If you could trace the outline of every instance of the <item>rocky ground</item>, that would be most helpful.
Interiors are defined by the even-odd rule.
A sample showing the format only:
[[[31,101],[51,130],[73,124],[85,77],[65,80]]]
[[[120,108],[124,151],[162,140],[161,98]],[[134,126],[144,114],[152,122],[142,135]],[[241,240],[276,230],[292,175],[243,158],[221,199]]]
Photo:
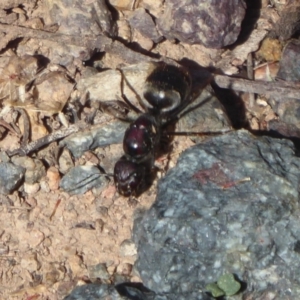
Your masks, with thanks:
[[[0,3],[0,184],[0,299],[62,299],[76,287],[88,283],[114,284],[127,281],[141,282],[140,274],[134,266],[137,256],[137,249],[132,237],[133,222],[155,202],[157,181],[175,166],[178,157],[186,149],[204,140],[209,134],[244,128],[254,133],[281,136],[292,139],[297,147],[300,135],[298,113],[299,85],[299,32],[300,8],[296,1],[226,1],[228,8],[207,5],[198,10],[176,10],[184,1],[84,1],[11,1],[7,0]],[[155,162],[158,169],[157,176],[149,190],[138,197],[125,198],[117,194],[111,176],[115,163],[122,154],[122,138],[128,123],[122,122],[107,112],[102,103],[109,100],[122,100],[122,93],[138,108],[146,78],[158,61],[185,66],[193,80],[192,92],[200,106],[186,114],[176,125],[176,132],[184,132],[183,136],[173,136]],[[230,9],[231,19],[218,18],[224,10]],[[181,31],[177,24],[183,24],[191,30]],[[195,16],[201,16],[201,26],[195,20]],[[190,136],[189,131],[203,134]],[[93,123],[87,122],[94,113]]]

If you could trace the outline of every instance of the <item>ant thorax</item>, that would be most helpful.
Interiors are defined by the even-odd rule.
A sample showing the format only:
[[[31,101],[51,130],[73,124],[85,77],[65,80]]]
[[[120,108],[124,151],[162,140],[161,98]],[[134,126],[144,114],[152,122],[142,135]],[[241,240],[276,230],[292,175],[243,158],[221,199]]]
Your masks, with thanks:
[[[157,148],[160,136],[160,123],[158,119],[150,114],[147,113],[142,115],[135,120],[129,127],[126,131],[124,137],[123,144],[123,148],[124,152],[132,161],[137,162],[141,162],[147,160],[152,154]]]

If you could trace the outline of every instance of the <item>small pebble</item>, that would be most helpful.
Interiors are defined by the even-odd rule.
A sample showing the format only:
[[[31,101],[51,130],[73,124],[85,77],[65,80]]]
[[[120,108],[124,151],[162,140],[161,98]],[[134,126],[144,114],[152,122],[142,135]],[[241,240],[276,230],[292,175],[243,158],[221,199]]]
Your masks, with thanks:
[[[124,275],[130,275],[133,267],[132,264],[128,263],[123,263],[119,265],[118,265],[117,269],[117,273]]]
[[[44,192],[49,193],[50,191],[49,185],[47,181],[43,180],[40,182],[41,191],[42,190]]]
[[[59,170],[62,174],[66,174],[74,165],[70,152],[68,149],[64,148],[64,149],[60,157],[59,158]]]
[[[54,191],[59,189],[60,175],[58,169],[55,167],[50,167],[47,171],[48,184],[50,189]]]
[[[133,241],[129,240],[125,240],[121,243],[120,248],[120,252],[121,256],[132,256],[137,254],[137,250],[135,245]]]
[[[88,266],[89,277],[92,278],[100,278],[102,280],[107,280],[111,277],[110,276],[107,270],[106,264],[102,263],[99,263],[99,264],[92,266]]]
[[[33,183],[35,184],[26,183],[25,181],[24,185],[24,189],[25,193],[30,194],[34,194],[38,192],[40,188],[40,187],[39,183]]]

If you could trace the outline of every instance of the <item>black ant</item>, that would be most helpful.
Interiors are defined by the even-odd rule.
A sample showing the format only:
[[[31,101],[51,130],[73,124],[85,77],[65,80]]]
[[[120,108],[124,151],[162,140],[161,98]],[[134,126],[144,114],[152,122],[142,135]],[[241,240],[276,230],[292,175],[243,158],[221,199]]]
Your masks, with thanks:
[[[133,121],[127,116],[128,110],[128,105],[133,106],[123,93],[123,98],[127,104],[126,106],[123,101],[110,101],[102,102],[102,108],[122,120],[131,121],[131,123],[125,132],[123,143],[124,154],[116,163],[114,169],[114,179],[116,187],[119,193],[124,196],[137,196],[144,192],[152,183],[155,172],[154,162],[158,156],[162,139],[166,134],[166,128],[173,124],[185,114],[191,110],[199,106],[191,107],[186,111],[184,109],[192,102],[196,99],[195,94],[198,94],[200,90],[196,91],[192,91],[192,80],[190,74],[184,67],[171,65],[162,62],[157,64],[145,81],[143,92],[143,97],[138,97],[139,102],[145,112],[143,113]],[[123,80],[126,80],[122,70]],[[141,113],[135,107],[131,108]],[[206,77],[205,83],[208,83]],[[212,134],[219,134],[220,132]],[[204,87],[202,82],[201,86]]]
[[[191,89],[191,78],[188,72],[184,68],[166,64],[161,62],[146,79],[143,95],[144,97],[140,99],[140,103],[146,112],[132,122],[126,131],[124,136],[123,145],[124,155],[116,162],[114,170],[114,179],[116,187],[119,193],[125,196],[138,195],[148,188],[151,175],[154,168],[154,162],[158,152],[163,129],[188,105]]]

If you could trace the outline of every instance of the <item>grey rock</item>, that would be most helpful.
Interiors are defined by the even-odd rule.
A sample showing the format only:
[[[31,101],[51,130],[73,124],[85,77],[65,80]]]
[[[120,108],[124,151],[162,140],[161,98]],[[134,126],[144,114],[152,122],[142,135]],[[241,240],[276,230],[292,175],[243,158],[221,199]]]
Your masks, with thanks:
[[[49,6],[50,16],[53,22],[60,25],[59,30],[63,34],[84,36],[87,35],[98,35],[105,32],[111,35],[116,35],[116,26],[112,20],[111,14],[104,0],[99,0],[88,3],[84,3],[81,1],[75,0],[67,0],[59,1],[53,0]]]
[[[293,115],[286,115],[287,118],[295,120],[296,125],[292,123],[288,123],[284,121],[274,120],[270,120],[268,123],[268,129],[277,133],[278,134],[280,134],[285,137],[294,138],[300,138],[300,130],[298,126],[297,127],[298,119],[294,118],[294,113],[291,114]],[[299,107],[299,104],[296,106]]]
[[[176,39],[189,44],[202,44],[207,47],[214,48],[222,48],[235,42],[240,32],[241,27],[241,23],[244,18],[245,12],[245,2],[241,0],[212,1],[194,0],[186,1],[178,0],[167,0],[165,3],[165,8],[163,13],[158,18],[158,28],[167,39]]]
[[[114,300],[121,299],[119,295],[112,285],[98,284],[89,284],[87,285],[79,286],[72,291],[71,294],[64,298],[64,300],[102,300],[107,299],[108,296],[111,296],[111,299]]]
[[[86,3],[79,0],[67,0],[59,1],[55,0],[53,1],[48,1],[49,12],[51,20],[53,24],[59,24],[59,33],[71,36],[98,36],[104,33],[110,36],[117,36],[117,28],[115,23],[112,18],[111,13],[104,0],[99,0]],[[94,49],[90,48],[78,48],[78,53],[76,53],[74,49],[74,54],[84,60],[88,60],[92,56]]]
[[[150,39],[154,42],[156,43],[160,42],[163,38],[158,32],[156,28],[155,24],[151,16],[142,8],[137,8],[134,12],[132,16],[130,17],[129,22],[131,26],[132,27],[139,31],[142,35]]]
[[[123,298],[122,299],[143,300],[158,300],[158,299],[154,292],[150,290],[144,286],[140,283],[135,283],[125,282],[114,286],[116,287],[115,288],[118,292]]]
[[[277,114],[279,116],[279,120],[271,120],[269,123],[269,129],[278,132],[283,135],[289,137],[300,137],[299,129],[300,127],[300,105],[299,100],[289,99],[289,101],[285,101],[278,103],[274,106],[274,110]]]
[[[128,276],[120,274],[114,273],[112,276],[111,281],[112,279],[112,282],[116,283],[114,284],[122,283],[130,281],[130,276]]]
[[[0,151],[0,161],[3,162],[9,162],[10,160],[10,159],[6,152],[2,151]]]
[[[61,180],[60,187],[67,192],[72,195],[79,194],[83,194],[94,187],[98,188],[104,185],[107,181],[106,177],[101,173],[97,167],[93,166],[76,166],[69,171]]]
[[[12,162],[16,165],[22,166],[23,168],[28,169],[33,169],[35,165],[33,159],[29,157],[25,156],[14,156],[16,157],[12,157]]]
[[[0,165],[0,194],[9,194],[15,190],[19,185],[21,182],[23,178],[25,173],[25,169],[23,167],[14,165],[15,164],[5,162],[1,162]]]
[[[106,266],[106,264],[100,263],[99,264],[92,266],[88,266],[89,276],[89,278],[98,278],[102,280],[108,280],[110,278],[110,274],[108,272]]]
[[[69,149],[64,148],[60,156],[58,162],[59,160],[59,170],[62,174],[66,174],[73,166],[74,168],[74,164],[70,151],[67,150]]]
[[[131,256],[136,255],[136,247],[133,241],[129,240],[125,240],[121,243],[120,248],[120,255],[123,256]]]
[[[224,108],[218,99],[208,90],[204,89],[198,97],[194,100],[192,104],[188,105],[186,109],[181,113],[183,115],[179,120],[176,125],[176,131],[181,132],[192,133],[190,132],[198,133],[202,133],[223,132],[228,131],[232,129],[230,120],[228,118]],[[191,139],[195,141],[196,143],[202,140],[202,138],[198,136],[191,136]]]
[[[101,126],[92,130],[81,132],[68,137],[60,142],[60,146],[66,147],[72,152],[73,156],[77,158],[81,156],[85,151],[93,149],[100,147],[108,146],[108,145],[121,143],[123,139],[124,133],[128,125],[128,124],[120,121],[116,121],[103,126]]]
[[[281,57],[279,70],[277,76],[277,78],[281,79],[285,81],[290,81],[299,82],[300,80],[300,71],[299,67],[300,63],[300,41],[298,40],[292,40],[287,43],[287,44],[284,49]]]
[[[45,167],[42,162],[38,159],[33,160],[35,164],[35,168],[31,170],[26,170],[25,177],[25,182],[32,184],[39,182],[40,182],[41,178],[45,176],[46,175],[46,171]]]
[[[299,197],[300,159],[294,155],[294,147],[290,141],[263,137],[256,137],[245,131],[238,131],[212,138],[185,151],[174,168],[159,182],[157,200],[151,208],[134,222],[133,237],[138,249],[138,259],[135,265],[146,287],[165,296],[169,299],[207,299],[204,289],[207,284],[216,282],[221,275],[231,272],[248,285],[242,298],[257,299],[263,295],[273,294],[279,299],[300,299],[300,250]],[[177,296],[170,298],[170,293]]]
[[[81,286],[74,289],[71,294],[64,298],[64,300],[104,300],[108,299],[115,300],[124,300],[128,299],[137,300],[162,300],[167,298],[155,297],[155,293],[142,286],[142,284],[138,283],[137,284],[131,283],[123,283],[115,286],[111,285],[99,284],[90,284]]]
[[[287,137],[300,138],[300,132],[299,130],[300,126],[300,104],[298,99],[286,99],[279,96],[274,96],[272,106],[275,112],[279,116],[279,120],[271,120],[268,124],[269,129],[277,132]],[[299,67],[300,61],[300,41],[296,40],[290,40],[286,45],[283,51],[280,62],[280,67],[277,76],[278,79],[286,81],[296,82],[300,82],[300,71]]]
[[[21,156],[14,156],[16,157],[12,157],[12,162],[16,165],[20,166],[26,169],[25,176],[25,182],[31,184],[38,183],[42,177],[46,176],[46,171],[45,167],[42,162],[38,159],[33,159],[29,157],[25,156],[19,157]]]

